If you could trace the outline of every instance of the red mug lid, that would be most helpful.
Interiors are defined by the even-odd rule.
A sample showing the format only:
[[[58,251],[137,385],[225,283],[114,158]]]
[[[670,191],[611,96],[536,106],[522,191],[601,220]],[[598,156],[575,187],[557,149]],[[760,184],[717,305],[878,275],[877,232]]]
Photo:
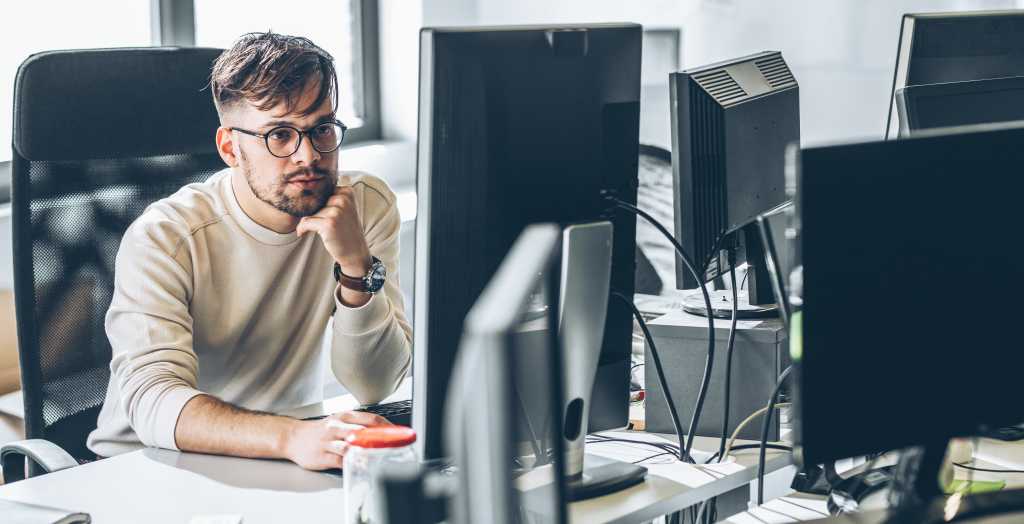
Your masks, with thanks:
[[[366,448],[392,448],[405,446],[414,443],[416,439],[416,434],[414,430],[406,426],[390,425],[385,426],[372,426],[361,429],[349,434],[346,440],[350,445]]]

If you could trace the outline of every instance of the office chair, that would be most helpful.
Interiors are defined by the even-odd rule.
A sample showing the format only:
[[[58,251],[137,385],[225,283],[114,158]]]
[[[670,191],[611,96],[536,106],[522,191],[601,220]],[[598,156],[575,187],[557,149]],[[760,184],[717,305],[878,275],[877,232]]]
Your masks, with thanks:
[[[649,211],[662,218],[667,217],[665,223],[672,224],[674,190],[671,157],[671,152],[658,146],[640,144],[639,149],[638,176],[639,181],[638,194],[639,207]],[[653,235],[644,233],[649,227],[639,221],[636,247],[635,294],[660,295],[665,287],[658,270],[660,264],[663,274],[673,275],[675,256],[674,250],[661,235],[652,229]]]
[[[5,483],[25,478],[25,458],[29,458],[29,477],[97,459],[85,446],[87,434],[95,428],[108,385],[111,348],[104,330],[104,317],[112,298],[114,262],[124,231],[150,203],[167,196],[188,183],[201,181],[225,166],[215,149],[214,134],[219,122],[208,86],[212,63],[222,50],[206,48],[127,48],[44,52],[30,56],[20,67],[15,79],[12,178],[12,214],[16,314],[27,440],[11,443],[0,450]]]

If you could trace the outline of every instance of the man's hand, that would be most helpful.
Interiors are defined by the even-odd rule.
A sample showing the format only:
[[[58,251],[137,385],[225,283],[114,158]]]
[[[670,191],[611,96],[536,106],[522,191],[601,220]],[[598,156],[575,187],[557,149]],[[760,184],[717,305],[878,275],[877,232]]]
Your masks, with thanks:
[[[284,451],[287,458],[303,468],[311,470],[321,470],[342,467],[343,459],[349,445],[344,439],[352,432],[367,426],[390,425],[388,421],[382,417],[370,413],[350,411],[331,415],[324,419],[309,421],[298,421],[288,436]]]
[[[357,278],[364,277],[371,263],[371,257],[357,212],[354,197],[354,189],[350,186],[339,186],[327,202],[324,208],[313,215],[301,218],[295,232],[300,236],[312,231],[319,235],[325,247],[338,264],[345,275]]]

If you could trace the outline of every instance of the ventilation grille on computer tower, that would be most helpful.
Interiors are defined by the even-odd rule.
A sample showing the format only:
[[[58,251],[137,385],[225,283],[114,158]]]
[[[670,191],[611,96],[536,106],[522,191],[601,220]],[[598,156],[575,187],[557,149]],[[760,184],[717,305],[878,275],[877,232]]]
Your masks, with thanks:
[[[713,95],[705,95],[698,90],[694,90],[694,96],[690,96],[690,110],[694,123],[693,128],[698,131],[691,134],[691,143],[693,186],[694,253],[692,255],[698,265],[703,267],[709,262],[719,234],[725,229],[727,221],[725,201],[726,171],[724,144],[724,112],[721,105],[721,99],[712,99]],[[717,266],[707,268],[711,272],[717,273]]]
[[[704,90],[720,104],[724,105],[742,98],[748,94],[745,91],[725,69],[719,69],[693,75],[694,81]]]
[[[771,87],[775,89],[791,85],[796,85],[795,78],[780,54],[775,54],[776,55],[756,61],[755,64]]]

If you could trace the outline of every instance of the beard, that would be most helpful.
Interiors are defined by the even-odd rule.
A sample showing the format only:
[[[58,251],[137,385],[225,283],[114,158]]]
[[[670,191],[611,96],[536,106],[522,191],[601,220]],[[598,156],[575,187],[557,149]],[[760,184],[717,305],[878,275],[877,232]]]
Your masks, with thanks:
[[[316,166],[284,174],[277,181],[264,181],[258,180],[244,152],[240,151],[244,175],[247,182],[255,196],[262,201],[285,213],[297,218],[313,215],[323,208],[334,192],[337,181],[337,172]],[[312,189],[300,189],[298,194],[288,195],[288,181],[294,177],[311,175],[320,176],[319,185]]]

